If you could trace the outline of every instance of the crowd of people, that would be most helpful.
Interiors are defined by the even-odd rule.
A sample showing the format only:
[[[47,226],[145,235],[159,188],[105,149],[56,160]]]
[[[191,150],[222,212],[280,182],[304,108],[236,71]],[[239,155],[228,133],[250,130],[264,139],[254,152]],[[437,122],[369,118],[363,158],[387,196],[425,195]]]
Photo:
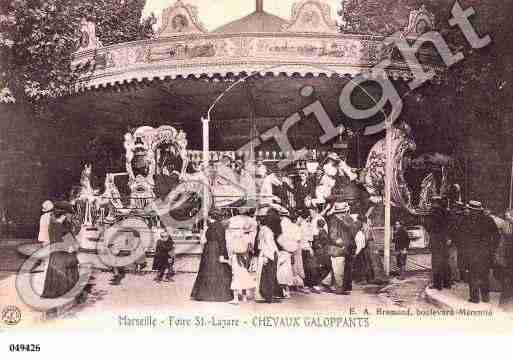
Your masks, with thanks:
[[[276,203],[257,209],[241,209],[238,215],[227,219],[222,210],[211,210],[205,244],[197,277],[191,295],[192,299],[200,301],[230,301],[235,304],[252,298],[258,302],[273,303],[290,297],[292,291],[307,293],[331,292],[343,295],[350,295],[352,288],[352,279],[353,259],[360,254],[365,244],[363,239],[362,224],[351,211],[349,205],[335,207],[329,216],[336,216],[337,220],[333,220],[333,230],[338,231],[334,240],[330,239],[326,222],[306,209],[292,213]]]
[[[236,304],[251,297],[256,301],[269,303],[290,297],[291,292],[315,293],[328,292],[343,295],[351,294],[354,273],[360,279],[369,283],[383,284],[387,282],[378,248],[374,243],[371,215],[374,204],[357,174],[351,169],[335,154],[331,153],[324,160],[317,176],[309,174],[305,165],[299,167],[297,181],[291,181],[278,169],[268,174],[256,165],[261,176],[259,205],[256,209],[240,208],[236,216],[230,216],[218,208],[210,213],[205,245],[198,274],[191,297],[201,301],[230,301]],[[292,193],[294,207],[290,206]]]
[[[467,283],[469,288],[469,303],[490,302],[490,281],[492,274],[502,285],[501,303],[505,305],[512,300],[513,256],[512,246],[513,242],[512,229],[513,219],[509,210],[505,214],[504,219],[499,218],[484,208],[481,202],[472,200],[465,204],[460,201],[452,201],[445,196],[433,198],[432,214],[427,218],[426,224],[430,237],[430,242],[432,257],[432,283],[431,288],[438,290],[450,289],[455,282]]]
[[[325,158],[316,174],[311,174],[304,165],[297,168],[297,180],[291,181],[279,168],[269,173],[258,163],[256,171],[260,178],[258,205],[230,209],[215,207],[209,212],[199,270],[191,295],[192,300],[239,303],[250,298],[258,302],[272,303],[291,297],[291,292],[351,295],[353,279],[379,285],[386,284],[388,279],[383,270],[382,250],[374,240],[372,213],[380,199],[373,198],[365,189],[361,174],[348,167],[336,154],[332,153]],[[467,204],[445,197],[434,197],[430,214],[424,217],[424,224],[429,234],[432,257],[432,289],[442,290],[450,288],[455,281],[469,283],[469,301],[476,303],[490,301],[490,271],[503,283],[502,303],[513,301],[513,216],[509,211],[502,220],[486,211],[480,202],[470,200]],[[59,252],[52,255],[47,262],[44,296],[55,296],[67,289],[78,276],[78,263],[74,254]],[[61,241],[70,230],[65,210],[48,201],[43,204],[40,226],[39,241],[45,243]],[[174,243],[167,231],[162,231],[162,238],[157,242],[152,268],[156,273],[155,282],[173,281]],[[410,237],[402,220],[398,218],[394,224],[393,236],[399,279],[405,277]],[[118,285],[125,274],[125,268],[115,268],[112,284]],[[141,269],[145,263],[135,263]]]

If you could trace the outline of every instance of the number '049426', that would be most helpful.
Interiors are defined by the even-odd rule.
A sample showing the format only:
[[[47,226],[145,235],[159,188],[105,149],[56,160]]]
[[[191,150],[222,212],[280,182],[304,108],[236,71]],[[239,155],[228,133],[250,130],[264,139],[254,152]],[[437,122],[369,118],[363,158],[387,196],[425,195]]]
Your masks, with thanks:
[[[9,351],[12,352],[40,352],[40,345],[38,344],[10,344],[9,347]]]

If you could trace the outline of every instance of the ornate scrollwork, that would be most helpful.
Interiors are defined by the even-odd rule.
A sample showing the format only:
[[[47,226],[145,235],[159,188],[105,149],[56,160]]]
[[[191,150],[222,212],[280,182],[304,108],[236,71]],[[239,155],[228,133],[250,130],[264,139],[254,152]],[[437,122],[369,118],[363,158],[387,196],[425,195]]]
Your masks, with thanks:
[[[132,133],[125,134],[126,163],[126,168],[129,178],[129,186],[131,191],[132,207],[138,208],[155,197],[155,183],[154,176],[159,175],[170,176],[174,174],[179,178],[183,177],[188,162],[187,151],[186,153],[187,143],[186,134],[181,130],[177,130],[171,126],[162,126],[156,129],[148,126],[144,126],[137,129]]]
[[[177,0],[174,5],[164,10],[162,14],[162,24],[156,35],[157,38],[162,37],[167,37],[179,35],[186,33],[207,33],[207,31],[199,20],[198,17],[198,12],[196,7],[191,5],[185,4],[180,0]]]
[[[284,26],[283,31],[290,32],[309,32],[332,33],[338,33],[338,26],[331,16],[331,9],[329,5],[317,0],[304,0],[293,4],[292,13],[290,22]]]
[[[410,13],[408,26],[404,30],[404,35],[408,37],[420,37],[425,33],[431,31],[435,29],[435,19],[434,14],[427,10],[426,6],[422,5],[419,9],[410,11]]]

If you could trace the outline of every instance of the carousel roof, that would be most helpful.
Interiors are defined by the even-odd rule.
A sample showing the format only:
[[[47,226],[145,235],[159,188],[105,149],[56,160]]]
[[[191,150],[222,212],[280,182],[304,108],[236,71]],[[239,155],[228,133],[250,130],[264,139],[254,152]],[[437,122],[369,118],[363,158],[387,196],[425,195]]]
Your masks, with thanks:
[[[263,0],[256,0],[256,11],[240,19],[222,26],[209,33],[201,23],[199,10],[181,0],[177,0],[174,4],[163,11],[161,25],[154,39],[104,46],[97,40],[94,23],[87,23],[83,26],[84,40],[74,56],[74,65],[79,66],[89,63],[94,64],[92,73],[86,73],[77,84],[77,90],[92,89],[105,86],[114,86],[128,82],[182,77],[211,78],[243,73],[281,74],[320,75],[355,75],[372,68],[388,55],[382,44],[383,36],[343,32],[333,17],[335,12],[323,0],[300,0],[292,6],[290,19],[284,19],[263,11]],[[402,30],[406,36],[414,38],[418,36],[416,24],[420,22],[426,23],[428,29],[434,27],[433,16],[424,8],[411,12],[408,26]],[[386,69],[395,78],[412,79],[412,70],[400,59]],[[442,69],[435,61],[424,61],[422,65],[438,70]]]
[[[274,33],[281,32],[283,27],[287,24],[287,21],[275,15],[270,14],[262,10],[256,10],[256,11],[242,18],[222,26],[213,31],[213,33],[229,33],[233,34],[244,33]]]
[[[234,148],[247,142],[254,119],[257,133],[262,133],[320,98],[327,111],[336,122],[342,122],[344,117],[338,106],[341,90],[352,76],[368,71],[370,76],[384,76],[382,71],[372,72],[373,67],[385,59],[392,60],[386,72],[395,80],[411,81],[413,72],[402,59],[392,59],[389,51],[382,46],[383,36],[342,33],[333,16],[334,12],[323,0],[299,0],[292,8],[289,20],[264,12],[262,0],[258,0],[255,12],[209,33],[201,23],[201,15],[197,8],[179,0],[163,11],[161,26],[154,39],[104,46],[96,38],[94,24],[88,23],[82,29],[87,33],[74,57],[75,66],[92,63],[92,70],[80,79],[73,94],[58,101],[59,113],[72,119],[79,118],[92,132],[122,133],[132,126],[172,124],[190,133],[199,133],[202,119],[219,96],[223,96],[212,112],[214,127],[223,119],[223,136],[213,140],[218,148]],[[416,23],[423,21],[435,26],[431,16],[424,8],[411,12],[408,27],[404,29],[405,36],[415,38]],[[292,136],[299,140],[293,146],[303,144],[312,138],[312,133],[321,132],[315,121],[305,121]],[[419,56],[423,66],[436,71],[438,80],[444,68],[439,62]],[[192,136],[191,140],[197,148],[201,141],[201,136]],[[311,87],[314,91],[301,92],[305,86]],[[246,79],[233,88],[234,81]],[[230,93],[224,96],[228,88]]]

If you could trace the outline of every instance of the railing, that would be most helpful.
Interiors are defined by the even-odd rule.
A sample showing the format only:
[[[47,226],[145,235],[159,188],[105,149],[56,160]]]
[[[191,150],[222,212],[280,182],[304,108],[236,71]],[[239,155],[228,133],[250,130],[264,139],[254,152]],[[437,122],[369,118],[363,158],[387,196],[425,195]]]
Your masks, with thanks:
[[[300,157],[299,151],[284,152],[276,151],[258,151],[253,154],[255,159],[265,161],[280,161],[285,159],[296,160],[307,158],[316,161],[321,161],[327,156],[330,151],[316,150],[307,150],[304,156]],[[219,161],[222,157],[227,156],[233,159],[240,157],[247,159],[249,159],[251,155],[251,151],[209,151],[209,157],[211,161]],[[203,161],[203,151],[195,150],[188,150],[187,153],[189,160]]]

